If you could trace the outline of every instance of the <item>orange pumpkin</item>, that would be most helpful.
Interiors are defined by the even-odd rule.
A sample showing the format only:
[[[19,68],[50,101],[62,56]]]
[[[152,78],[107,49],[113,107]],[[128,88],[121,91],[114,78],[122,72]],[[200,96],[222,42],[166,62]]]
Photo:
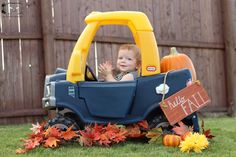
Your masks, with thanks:
[[[179,145],[181,141],[181,137],[177,135],[170,134],[166,134],[165,136],[164,134],[163,141],[163,145],[166,146],[176,147],[179,146]]]
[[[172,47],[170,51],[171,51],[169,55],[165,56],[161,59],[161,72],[163,73],[172,70],[176,70],[186,68],[190,70],[192,77],[192,81],[196,81],[196,72],[193,64],[191,60],[186,54],[178,53],[175,47]]]
[[[187,138],[186,137],[191,135],[191,132],[189,131],[180,136],[182,141],[183,141]]]

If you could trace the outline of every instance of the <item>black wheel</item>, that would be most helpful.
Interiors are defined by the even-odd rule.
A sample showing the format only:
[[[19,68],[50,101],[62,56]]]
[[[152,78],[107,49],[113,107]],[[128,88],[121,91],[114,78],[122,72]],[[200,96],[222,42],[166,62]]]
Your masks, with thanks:
[[[75,120],[65,114],[65,116],[62,116],[64,115],[58,113],[55,118],[52,119],[48,121],[47,125],[46,123],[46,128],[55,126],[56,127],[63,131],[65,131],[70,127],[73,125],[73,130],[79,130],[80,128],[78,124],[77,124]]]
[[[167,133],[168,133],[172,132],[172,128],[174,127],[171,126],[166,118],[163,113],[160,113],[156,112],[156,115],[154,112],[152,115],[151,114],[147,120],[149,125],[149,129],[157,128],[161,128],[164,134]]]

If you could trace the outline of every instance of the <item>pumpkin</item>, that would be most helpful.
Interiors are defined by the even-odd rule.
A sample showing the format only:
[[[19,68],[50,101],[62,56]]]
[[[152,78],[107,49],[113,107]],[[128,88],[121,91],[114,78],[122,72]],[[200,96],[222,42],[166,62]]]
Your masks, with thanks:
[[[184,141],[185,140],[187,136],[191,135],[191,132],[189,131],[180,136],[182,141]]]
[[[163,141],[163,145],[166,146],[176,147],[179,146],[179,145],[181,141],[181,137],[177,135],[171,134],[166,134],[165,136],[164,134]]]
[[[161,72],[163,73],[172,70],[176,70],[186,68],[190,70],[192,77],[192,81],[196,81],[196,72],[193,64],[191,59],[185,54],[181,53],[178,53],[175,47],[172,47],[170,50],[170,54],[166,56],[164,56],[161,60]]]

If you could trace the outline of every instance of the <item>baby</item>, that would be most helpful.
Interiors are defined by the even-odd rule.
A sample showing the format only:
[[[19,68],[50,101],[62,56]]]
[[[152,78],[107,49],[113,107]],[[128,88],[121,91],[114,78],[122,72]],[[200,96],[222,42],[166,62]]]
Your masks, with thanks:
[[[118,81],[127,81],[134,80],[137,78],[138,72],[138,68],[140,67],[141,63],[141,57],[139,49],[136,45],[132,44],[123,44],[125,45],[121,45],[118,52],[117,65],[116,63],[117,68],[118,69],[114,70],[111,63],[107,61],[106,62],[99,65],[99,72],[102,76],[105,81],[115,82]],[[117,73],[116,71],[118,71],[118,75]]]

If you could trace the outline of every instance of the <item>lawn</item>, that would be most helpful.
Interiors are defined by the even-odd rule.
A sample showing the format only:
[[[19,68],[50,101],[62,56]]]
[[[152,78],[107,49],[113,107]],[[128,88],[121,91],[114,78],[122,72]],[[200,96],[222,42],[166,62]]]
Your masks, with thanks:
[[[225,117],[223,118],[204,118],[205,124],[206,129],[211,128],[212,132],[216,137],[212,140],[210,142],[209,148],[205,150],[200,154],[192,153],[181,153],[179,148],[173,148],[165,147],[162,145],[153,144],[149,144],[143,141],[138,140],[134,140],[119,144],[114,145],[110,148],[97,146],[95,147],[82,147],[78,144],[68,144],[55,149],[47,149],[40,147],[25,154],[21,154],[19,155],[15,154],[15,150],[20,147],[22,143],[20,141],[21,138],[25,138],[27,134],[31,132],[29,129],[31,126],[30,124],[20,125],[0,126],[0,157],[13,157],[15,156],[20,157],[22,156],[39,157],[45,156],[50,157],[63,157],[67,156],[72,157],[104,157],[108,156],[121,157],[152,157],[156,156],[161,157],[176,156],[180,157],[195,156],[210,156],[214,157],[227,156],[236,156],[236,118],[231,118]]]

